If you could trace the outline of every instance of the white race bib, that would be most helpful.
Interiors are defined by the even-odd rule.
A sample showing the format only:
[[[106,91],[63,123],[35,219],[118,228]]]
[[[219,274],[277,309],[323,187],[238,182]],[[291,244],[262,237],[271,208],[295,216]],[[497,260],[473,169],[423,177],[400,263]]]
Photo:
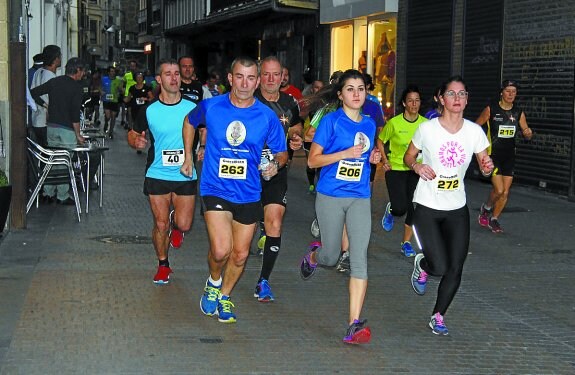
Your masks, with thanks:
[[[336,175],[336,179],[352,182],[359,182],[361,178],[362,171],[364,162],[352,162],[344,160],[341,160],[338,165]]]
[[[498,131],[498,137],[501,138],[512,138],[516,135],[515,134],[516,127],[512,125],[500,125]]]
[[[175,150],[163,150],[162,153],[162,165],[165,166],[179,166],[183,165],[184,159],[184,149],[177,149]]]
[[[220,158],[218,174],[219,178],[234,179],[246,179],[247,175],[247,159],[236,159]]]
[[[136,103],[137,105],[141,105],[145,104],[145,102],[144,98],[136,98]]]
[[[112,94],[106,94],[105,96],[106,100],[111,101],[114,99],[114,95]]]

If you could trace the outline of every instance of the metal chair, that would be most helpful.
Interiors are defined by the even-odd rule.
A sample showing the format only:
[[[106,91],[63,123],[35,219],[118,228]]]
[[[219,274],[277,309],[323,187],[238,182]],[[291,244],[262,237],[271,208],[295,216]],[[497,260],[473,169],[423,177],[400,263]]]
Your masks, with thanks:
[[[70,152],[62,149],[54,150],[49,150],[42,147],[29,138],[27,138],[28,142],[28,154],[29,164],[33,171],[33,175],[37,177],[34,190],[29,198],[27,205],[27,214],[35,201],[37,202],[40,190],[44,184],[58,184],[71,183],[78,220],[80,223],[81,206],[77,188],[76,179],[72,158]],[[51,168],[58,165],[66,167],[65,169]]]

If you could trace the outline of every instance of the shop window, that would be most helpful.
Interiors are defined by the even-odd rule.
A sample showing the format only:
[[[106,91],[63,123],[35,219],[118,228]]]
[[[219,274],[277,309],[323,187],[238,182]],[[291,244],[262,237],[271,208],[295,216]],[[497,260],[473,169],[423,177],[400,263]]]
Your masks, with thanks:
[[[331,40],[332,46],[332,53],[331,60],[332,64],[331,68],[331,72],[339,70],[344,71],[353,67],[354,67],[353,58],[353,39],[354,37],[352,24],[345,24],[347,25],[337,26],[332,28],[332,36]]]
[[[367,70],[372,75],[375,86],[373,94],[377,96],[383,106],[385,111],[393,113],[395,101],[396,48],[397,24],[395,16],[383,19],[370,20],[368,24],[368,55]]]

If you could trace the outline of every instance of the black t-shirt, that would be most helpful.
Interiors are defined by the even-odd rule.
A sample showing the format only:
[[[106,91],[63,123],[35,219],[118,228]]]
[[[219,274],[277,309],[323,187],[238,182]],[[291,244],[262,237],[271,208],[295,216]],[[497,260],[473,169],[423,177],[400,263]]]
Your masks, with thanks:
[[[144,84],[142,88],[138,89],[135,84],[129,88],[129,93],[131,96],[130,107],[134,110],[138,110],[148,102],[141,99],[144,98],[148,98],[148,92],[151,92],[152,90],[150,87]]]
[[[183,95],[185,95],[189,98],[197,105],[203,98],[203,92],[202,85],[198,80],[193,80],[189,83],[181,82],[180,91]]]
[[[83,89],[80,84],[68,75],[62,75],[54,78],[41,85],[36,87],[31,90],[31,94],[36,102],[41,105],[45,104],[40,96],[46,94],[49,96],[49,106],[48,108],[49,118],[48,122],[68,127],[73,128],[73,123],[80,123],[80,115],[83,93]]]
[[[260,90],[256,90],[254,94],[256,98],[275,112],[279,119],[283,127],[286,134],[287,135],[288,128],[303,122],[299,114],[299,107],[297,101],[291,95],[280,92],[280,95],[277,101],[267,101],[262,95]]]

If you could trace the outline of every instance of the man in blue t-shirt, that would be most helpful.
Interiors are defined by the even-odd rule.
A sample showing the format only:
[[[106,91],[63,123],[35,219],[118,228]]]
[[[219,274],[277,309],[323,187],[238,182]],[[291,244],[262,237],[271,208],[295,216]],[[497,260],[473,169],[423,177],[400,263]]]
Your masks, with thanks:
[[[162,88],[158,98],[139,111],[133,130],[128,137],[131,146],[139,150],[143,149],[147,146],[146,132],[150,133],[151,144],[148,153],[144,186],[144,194],[148,196],[151,209],[154,219],[152,238],[159,264],[153,280],[155,284],[169,284],[171,271],[168,256],[169,247],[179,248],[182,244],[185,232],[189,230],[192,224],[197,188],[197,176],[193,166],[187,175],[182,175],[179,170],[184,161],[184,145],[181,130],[184,117],[196,106],[191,100],[180,93],[180,73],[179,66],[175,60],[164,60],[159,63],[156,78]]]
[[[233,304],[230,299],[231,292],[242,274],[257,221],[262,217],[260,171],[259,165],[263,148],[266,144],[273,157],[261,173],[264,179],[274,177],[287,163],[286,141],[282,126],[276,114],[253,96],[260,81],[257,63],[249,58],[237,58],[232,64],[228,78],[231,88],[230,92],[200,103],[185,119],[183,131],[185,152],[185,161],[181,168],[182,175],[193,175],[192,146],[196,127],[205,123],[206,131],[200,142],[199,160],[204,159],[200,188],[210,243],[208,261],[210,272],[201,300],[201,310],[206,316],[218,315],[219,322],[232,323],[237,319],[232,310]]]

